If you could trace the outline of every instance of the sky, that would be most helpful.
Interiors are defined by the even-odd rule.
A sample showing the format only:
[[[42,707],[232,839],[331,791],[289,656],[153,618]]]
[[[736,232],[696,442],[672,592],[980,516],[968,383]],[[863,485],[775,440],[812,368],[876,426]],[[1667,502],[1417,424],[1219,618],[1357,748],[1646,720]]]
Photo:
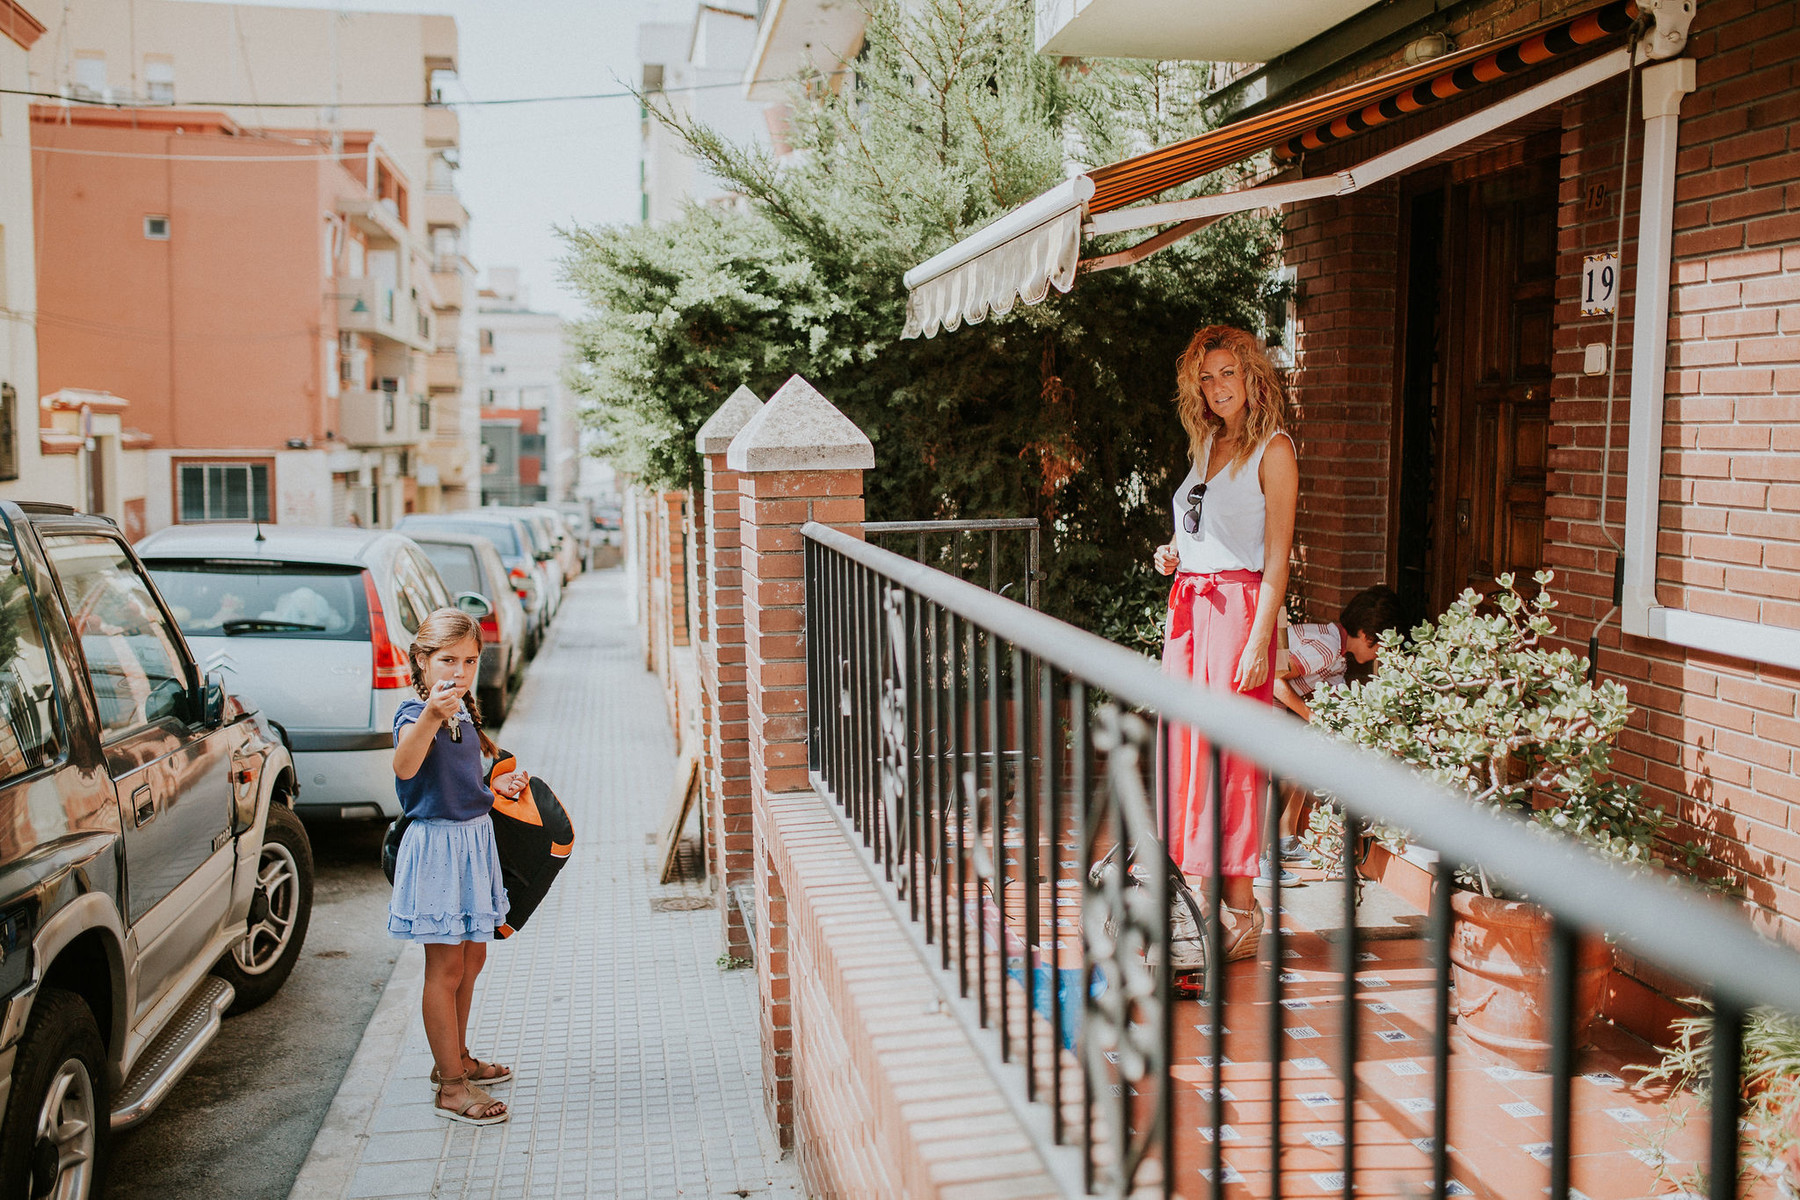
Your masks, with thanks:
[[[556,282],[561,246],[554,232],[555,225],[635,222],[639,213],[639,127],[636,100],[625,99],[460,109],[462,138],[459,189],[472,217],[472,258],[478,267],[518,265],[534,308],[578,316],[580,303]],[[477,99],[615,91],[637,82],[636,27],[644,20],[680,20],[693,13],[695,0],[370,0],[344,5],[291,0],[244,0],[264,6],[449,14],[458,21],[460,97]]]

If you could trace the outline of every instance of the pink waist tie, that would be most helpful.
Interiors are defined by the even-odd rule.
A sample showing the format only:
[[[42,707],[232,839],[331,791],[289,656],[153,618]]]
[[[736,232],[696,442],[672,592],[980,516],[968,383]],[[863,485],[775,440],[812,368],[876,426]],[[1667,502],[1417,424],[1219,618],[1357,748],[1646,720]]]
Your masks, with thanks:
[[[1234,691],[1233,678],[1253,627],[1262,577],[1260,571],[1236,570],[1205,574],[1179,572],[1172,585],[1163,659],[1165,670],[1215,690]],[[1213,872],[1211,750],[1194,728],[1170,723],[1167,727],[1168,847],[1180,868],[1189,875],[1209,875]],[[1257,871],[1264,776],[1251,761],[1226,752],[1220,762],[1220,791],[1223,805],[1222,874],[1228,877],[1254,876]],[[1258,687],[1240,694],[1272,704],[1275,634],[1271,632],[1269,650],[1270,676]]]

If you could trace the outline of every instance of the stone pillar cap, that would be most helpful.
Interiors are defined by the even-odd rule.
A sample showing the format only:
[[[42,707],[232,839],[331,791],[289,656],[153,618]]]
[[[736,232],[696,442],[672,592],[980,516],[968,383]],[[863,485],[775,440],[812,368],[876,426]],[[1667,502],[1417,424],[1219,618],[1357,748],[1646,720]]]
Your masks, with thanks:
[[[740,385],[703,425],[697,433],[695,441],[696,449],[702,454],[708,455],[726,452],[735,436],[756,414],[763,406],[763,402],[746,386]]]
[[[801,376],[795,374],[758,410],[735,436],[727,452],[727,468],[737,472],[868,470],[875,466],[872,444],[862,431]]]

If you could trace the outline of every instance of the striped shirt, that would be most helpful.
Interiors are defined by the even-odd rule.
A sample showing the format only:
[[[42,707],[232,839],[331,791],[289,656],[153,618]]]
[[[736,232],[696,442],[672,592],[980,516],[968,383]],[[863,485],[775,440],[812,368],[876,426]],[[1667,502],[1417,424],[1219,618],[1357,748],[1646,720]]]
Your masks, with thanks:
[[[1335,622],[1291,625],[1288,632],[1288,648],[1289,662],[1296,672],[1288,681],[1294,692],[1304,699],[1320,686],[1341,684],[1344,680],[1346,665],[1343,632]]]

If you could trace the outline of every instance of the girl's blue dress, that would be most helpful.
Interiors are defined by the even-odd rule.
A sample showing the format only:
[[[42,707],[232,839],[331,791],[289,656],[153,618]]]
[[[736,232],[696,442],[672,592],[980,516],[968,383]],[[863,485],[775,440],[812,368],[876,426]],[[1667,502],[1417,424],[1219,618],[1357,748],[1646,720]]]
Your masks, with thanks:
[[[449,723],[439,729],[421,767],[411,779],[396,779],[396,789],[404,813],[412,817],[398,850],[388,924],[391,936],[417,942],[443,944],[491,940],[509,908],[490,818],[492,796],[484,784],[479,739],[465,713],[459,709],[456,720],[463,726],[461,740],[451,739]],[[424,702],[411,698],[402,703],[395,719],[395,735],[423,714]]]

